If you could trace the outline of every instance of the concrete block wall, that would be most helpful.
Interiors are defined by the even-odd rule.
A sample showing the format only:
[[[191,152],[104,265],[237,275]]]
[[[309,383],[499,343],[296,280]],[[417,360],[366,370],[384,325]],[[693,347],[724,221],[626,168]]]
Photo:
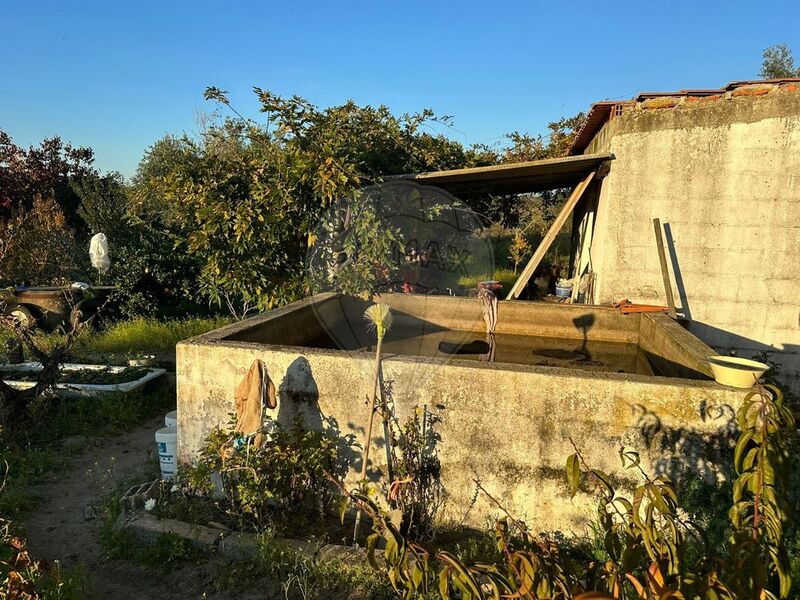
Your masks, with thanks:
[[[800,393],[800,95],[795,86],[776,86],[757,95],[731,94],[700,102],[678,102],[662,106],[636,105],[607,123],[586,152],[611,151],[616,156],[600,193],[591,257],[597,276],[595,301],[605,303],[627,298],[635,302],[662,304],[666,303],[652,222],[657,216],[665,226],[673,292],[677,303],[692,321],[691,331],[720,352],[750,356],[759,351],[774,351],[783,379],[795,393]]]

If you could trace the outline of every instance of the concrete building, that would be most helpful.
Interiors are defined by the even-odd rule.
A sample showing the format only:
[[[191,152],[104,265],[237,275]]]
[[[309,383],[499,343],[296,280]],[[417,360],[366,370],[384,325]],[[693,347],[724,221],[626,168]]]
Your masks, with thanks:
[[[683,313],[690,331],[721,353],[734,352],[746,358],[763,351],[774,352],[772,360],[779,364],[779,377],[800,394],[800,142],[800,79],[735,82],[716,90],[686,90],[670,93],[647,93],[625,102],[599,102],[593,105],[572,149],[572,155],[613,153],[608,175],[588,192],[576,209],[573,232],[576,271],[596,274],[591,302],[603,304],[627,298],[634,302],[662,305],[666,302],[652,220],[658,217],[664,226],[671,282],[679,313]]]

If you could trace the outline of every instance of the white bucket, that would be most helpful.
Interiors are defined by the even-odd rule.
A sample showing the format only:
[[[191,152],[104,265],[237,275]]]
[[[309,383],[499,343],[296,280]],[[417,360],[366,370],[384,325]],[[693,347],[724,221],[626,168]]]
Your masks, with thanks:
[[[164,423],[166,427],[177,427],[177,410],[173,410],[165,415]]]
[[[175,478],[177,467],[176,455],[177,447],[177,427],[165,427],[158,430],[155,434],[155,439],[158,452],[162,479],[171,480]]]

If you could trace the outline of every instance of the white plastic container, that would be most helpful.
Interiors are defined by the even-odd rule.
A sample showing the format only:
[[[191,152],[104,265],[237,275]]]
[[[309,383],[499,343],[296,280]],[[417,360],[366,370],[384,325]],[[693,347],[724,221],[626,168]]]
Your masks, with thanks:
[[[177,427],[177,410],[173,410],[165,415],[164,423],[166,427]]]
[[[716,381],[721,384],[739,388],[751,388],[770,367],[766,364],[749,359],[720,355],[708,357],[709,363]]]
[[[177,469],[176,453],[177,449],[177,427],[172,427],[165,427],[158,430],[155,434],[155,439],[159,456],[159,460],[162,477],[165,480],[174,480]]]

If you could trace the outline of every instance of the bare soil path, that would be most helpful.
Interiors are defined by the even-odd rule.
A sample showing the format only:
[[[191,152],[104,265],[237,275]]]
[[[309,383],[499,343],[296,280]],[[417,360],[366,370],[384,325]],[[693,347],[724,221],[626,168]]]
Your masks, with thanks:
[[[33,556],[51,561],[58,560],[68,569],[80,568],[86,577],[86,599],[185,600],[199,598],[226,598],[227,594],[203,594],[210,586],[211,573],[201,565],[188,565],[163,576],[130,562],[108,559],[100,541],[102,514],[93,520],[86,509],[96,504],[100,495],[114,485],[140,476],[144,482],[155,455],[154,431],[164,423],[161,417],[152,419],[135,429],[117,436],[88,441],[86,449],[71,459],[67,470],[55,474],[36,489],[41,499],[37,510],[26,519],[25,530]]]

